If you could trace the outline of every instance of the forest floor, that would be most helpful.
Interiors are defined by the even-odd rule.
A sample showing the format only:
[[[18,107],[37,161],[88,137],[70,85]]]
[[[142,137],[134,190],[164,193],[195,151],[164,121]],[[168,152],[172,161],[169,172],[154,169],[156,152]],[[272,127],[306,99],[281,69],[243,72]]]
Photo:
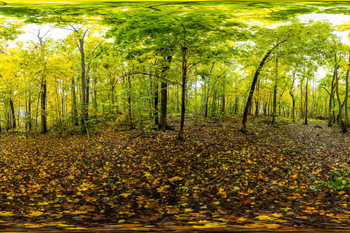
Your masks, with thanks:
[[[152,231],[163,230],[216,230],[249,229],[281,230],[350,228],[350,155],[350,134],[341,134],[338,126],[329,128],[323,122],[313,121],[308,126],[280,120],[275,126],[271,126],[265,118],[256,118],[249,126],[249,134],[242,134],[239,130],[240,118],[229,117],[222,121],[197,121],[188,120],[184,141],[176,141],[177,131],[156,132],[124,131],[107,130],[90,138],[79,135],[57,137],[53,134],[39,135],[27,139],[21,134],[2,134],[0,140],[0,231],[37,230],[101,230],[105,231],[122,230]],[[178,125],[178,121],[172,121],[171,125]]]

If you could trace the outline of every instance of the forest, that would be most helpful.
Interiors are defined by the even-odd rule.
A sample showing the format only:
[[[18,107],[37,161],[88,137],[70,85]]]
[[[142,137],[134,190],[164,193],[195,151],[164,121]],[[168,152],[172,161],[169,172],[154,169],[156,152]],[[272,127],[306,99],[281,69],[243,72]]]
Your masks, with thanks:
[[[101,231],[188,231],[281,230],[348,229],[350,225],[350,157],[349,117],[350,27],[350,4],[346,2],[242,1],[72,1],[58,2],[8,0],[0,3],[0,128],[0,231],[36,230]]]

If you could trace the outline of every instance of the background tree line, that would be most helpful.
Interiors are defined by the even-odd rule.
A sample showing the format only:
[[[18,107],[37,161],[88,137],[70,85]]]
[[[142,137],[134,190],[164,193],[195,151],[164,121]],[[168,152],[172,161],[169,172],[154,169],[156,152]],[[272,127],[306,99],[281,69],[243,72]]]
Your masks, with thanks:
[[[287,117],[295,121],[301,118],[306,125],[309,118],[327,119],[329,126],[338,122],[345,133],[348,125],[348,102],[349,46],[340,42],[339,38],[333,33],[337,30],[347,30],[346,25],[339,29],[328,23],[320,22],[303,23],[295,21],[275,26],[266,23],[261,26],[251,26],[233,12],[228,15],[224,7],[220,10],[201,7],[180,7],[151,6],[139,8],[121,8],[97,20],[94,16],[66,16],[62,14],[45,18],[40,23],[50,23],[53,27],[72,32],[65,39],[50,39],[48,31],[39,31],[31,43],[18,43],[14,46],[8,46],[21,31],[21,23],[12,23],[6,18],[2,19],[0,69],[1,129],[10,130],[20,128],[27,131],[38,130],[45,134],[50,127],[63,130],[67,127],[76,127],[89,135],[92,129],[103,122],[122,122],[131,129],[152,125],[161,130],[172,129],[167,120],[169,116],[180,117],[178,138],[183,139],[186,116],[221,119],[225,115],[242,114],[242,132],[247,130],[248,116],[266,115],[271,117],[271,122],[275,123],[277,117]],[[322,79],[314,77],[320,66],[328,72]]]

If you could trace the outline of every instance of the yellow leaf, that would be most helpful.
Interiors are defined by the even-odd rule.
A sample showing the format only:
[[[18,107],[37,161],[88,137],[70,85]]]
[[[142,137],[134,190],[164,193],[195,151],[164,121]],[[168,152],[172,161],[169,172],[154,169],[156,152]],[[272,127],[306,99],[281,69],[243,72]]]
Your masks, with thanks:
[[[273,217],[272,217],[265,215],[259,215],[261,216],[257,216],[256,218],[261,221],[272,220],[276,219]]]
[[[120,194],[120,196],[127,197],[131,195],[133,193],[124,193]]]
[[[11,212],[4,211],[0,212],[0,216],[6,217],[7,216],[11,216],[15,215]]]
[[[178,176],[176,176],[169,179],[170,183],[171,182],[179,180],[182,180],[182,178]]]

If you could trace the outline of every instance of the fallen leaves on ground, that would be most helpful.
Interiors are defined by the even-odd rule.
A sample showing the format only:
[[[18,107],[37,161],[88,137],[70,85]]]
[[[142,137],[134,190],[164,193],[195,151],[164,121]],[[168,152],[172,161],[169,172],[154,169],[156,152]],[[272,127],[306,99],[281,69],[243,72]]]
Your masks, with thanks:
[[[350,184],[349,149],[350,145],[349,136],[340,134],[336,128],[328,128],[323,123],[315,122],[307,126],[288,123],[272,127],[261,119],[256,120],[251,127],[255,130],[245,135],[238,131],[238,122],[236,118],[229,118],[221,122],[199,122],[195,125],[189,120],[185,141],[176,141],[177,131],[156,132],[152,131],[142,134],[137,130],[126,132],[106,131],[89,139],[80,135],[58,138],[51,135],[42,135],[27,139],[12,134],[4,135],[0,140],[0,229],[5,229],[15,225],[20,228],[37,229],[84,229],[89,228],[126,229],[127,227],[140,230],[145,228],[178,230],[187,228],[196,229],[222,228],[269,229],[308,227],[320,228],[345,227],[350,225],[349,193]]]

